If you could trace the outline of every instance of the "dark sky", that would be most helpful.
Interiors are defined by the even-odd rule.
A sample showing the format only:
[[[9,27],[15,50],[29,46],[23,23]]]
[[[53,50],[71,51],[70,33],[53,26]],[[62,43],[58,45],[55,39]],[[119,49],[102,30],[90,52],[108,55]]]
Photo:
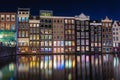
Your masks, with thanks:
[[[35,15],[39,15],[39,10],[53,10],[54,14],[54,15],[63,16],[73,16],[78,15],[82,12],[86,14],[87,15],[91,16],[92,19],[98,19],[100,20],[105,18],[105,16],[107,16],[113,19],[113,20],[117,19],[115,20],[120,20],[120,0],[0,0],[0,11],[17,11],[17,8],[20,7],[24,7],[31,8],[31,14]]]

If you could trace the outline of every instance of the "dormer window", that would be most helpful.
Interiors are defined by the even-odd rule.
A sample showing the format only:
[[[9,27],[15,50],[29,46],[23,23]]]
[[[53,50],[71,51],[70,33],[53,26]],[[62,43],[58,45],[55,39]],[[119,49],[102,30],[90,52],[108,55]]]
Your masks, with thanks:
[[[11,17],[11,21],[15,21],[15,15],[12,15]]]
[[[4,21],[5,19],[5,15],[1,15],[1,21]]]

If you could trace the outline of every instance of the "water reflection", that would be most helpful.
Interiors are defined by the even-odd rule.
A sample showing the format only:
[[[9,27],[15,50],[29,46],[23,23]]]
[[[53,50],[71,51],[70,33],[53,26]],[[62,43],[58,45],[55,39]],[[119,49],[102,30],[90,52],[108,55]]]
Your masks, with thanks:
[[[118,55],[107,54],[105,55],[39,55],[31,56],[33,55],[25,56],[19,56],[10,58],[6,57],[2,59],[1,57],[0,59],[0,80],[57,80],[55,79],[60,80],[119,80],[120,78],[120,56]]]
[[[26,56],[28,57],[24,56],[18,56],[17,59],[18,59],[17,66],[18,79],[16,80],[24,80],[22,79],[29,80],[40,80],[38,79],[43,80],[57,80],[55,79],[62,80],[75,80],[75,56],[69,56],[59,55],[55,55],[53,56]]]

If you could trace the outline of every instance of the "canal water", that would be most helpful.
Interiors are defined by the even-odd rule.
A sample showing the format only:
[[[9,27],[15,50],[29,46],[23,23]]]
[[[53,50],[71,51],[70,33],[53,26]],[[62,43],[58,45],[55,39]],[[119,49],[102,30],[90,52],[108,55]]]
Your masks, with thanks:
[[[120,56],[118,55],[109,54],[106,54],[102,55],[24,55],[26,56],[21,55],[17,56],[1,57],[0,60],[0,80],[120,80]]]

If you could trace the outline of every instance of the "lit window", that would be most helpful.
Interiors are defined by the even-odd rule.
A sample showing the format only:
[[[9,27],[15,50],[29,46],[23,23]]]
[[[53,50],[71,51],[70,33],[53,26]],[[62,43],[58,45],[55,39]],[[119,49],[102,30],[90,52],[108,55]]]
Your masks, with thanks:
[[[41,41],[41,46],[44,46],[44,41]]]
[[[99,47],[101,47],[101,43],[99,43]]]
[[[109,26],[111,26],[111,23],[109,23]]]
[[[116,43],[116,47],[119,47],[118,43]]]
[[[52,41],[49,41],[49,46],[52,46]]]
[[[60,49],[59,47],[57,50],[57,51],[59,54],[61,50]]]
[[[72,50],[70,46],[69,49],[70,53]]]
[[[28,22],[28,17],[26,17],[26,22]]]
[[[25,31],[22,31],[22,37],[25,37]]]
[[[97,43],[95,43],[95,47],[97,47]]]
[[[49,35],[45,35],[45,39],[48,39]]]
[[[41,51],[44,51],[44,48],[41,48]]]
[[[48,41],[45,41],[45,46],[48,46]]]
[[[77,51],[80,51],[80,46],[77,46]]]
[[[64,48],[61,48],[61,53],[64,53]]]
[[[64,41],[61,41],[61,46],[64,46]]]
[[[11,26],[11,30],[15,30],[15,24],[12,24]]]
[[[69,41],[69,46],[71,46],[71,41]]]
[[[22,18],[22,22],[25,22],[25,18],[23,16]]]
[[[65,41],[65,46],[68,46],[69,45],[68,41]]]
[[[32,24],[30,24],[30,27],[32,27]]]
[[[67,19],[65,19],[65,23],[67,24]]]
[[[87,45],[86,47],[86,51],[89,51],[89,47]]]
[[[19,31],[19,37],[21,37],[21,31]]]
[[[37,24],[37,27],[39,27],[39,24]]]
[[[49,51],[52,52],[52,48],[49,48]]]
[[[41,35],[41,39],[44,39],[44,35]]]
[[[49,48],[45,48],[45,52],[49,51]]]
[[[75,41],[72,41],[72,46],[75,46]]]
[[[55,48],[53,48],[53,53],[56,53],[57,51],[57,49]]]
[[[32,25],[35,27],[36,27],[36,24]]]
[[[89,45],[89,40],[86,40],[86,45]]]
[[[39,35],[37,35],[37,40],[39,40]]]
[[[33,40],[36,40],[36,35],[33,35]]]
[[[60,41],[57,41],[57,46],[60,46],[61,42],[60,44]]]
[[[72,24],[74,24],[74,20],[72,20]]]
[[[32,42],[30,40],[30,46],[32,46]]]
[[[9,30],[10,30],[10,24],[6,24],[6,29]]]
[[[39,41],[37,41],[37,46],[39,46]]]
[[[19,17],[19,22],[21,22],[21,17]]]
[[[49,39],[52,39],[52,35],[49,35]]]
[[[32,35],[30,35],[30,40],[32,40]]]
[[[54,46],[57,46],[57,44],[55,40],[54,42]]]
[[[85,51],[85,47],[83,46],[81,46],[81,51],[84,52]]]

